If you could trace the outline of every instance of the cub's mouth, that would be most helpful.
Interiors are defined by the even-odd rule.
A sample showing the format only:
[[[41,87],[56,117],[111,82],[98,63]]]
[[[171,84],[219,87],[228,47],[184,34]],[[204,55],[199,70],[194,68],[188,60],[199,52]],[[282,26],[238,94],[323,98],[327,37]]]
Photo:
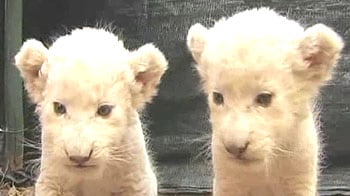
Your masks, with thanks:
[[[93,169],[98,167],[97,165],[89,164],[70,164],[65,166],[70,169],[81,169],[79,170],[88,169]]]
[[[242,156],[238,157],[233,155],[229,153],[228,152],[228,157],[233,161],[234,161],[239,164],[247,165],[258,164],[263,162],[263,159],[259,159],[254,157],[248,156]]]

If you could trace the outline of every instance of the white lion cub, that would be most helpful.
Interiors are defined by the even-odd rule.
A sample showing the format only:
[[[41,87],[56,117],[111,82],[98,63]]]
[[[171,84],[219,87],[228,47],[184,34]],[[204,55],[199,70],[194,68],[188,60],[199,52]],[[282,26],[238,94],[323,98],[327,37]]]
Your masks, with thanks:
[[[135,51],[127,51],[118,37],[106,30],[85,27],[81,29],[75,29],[71,33],[57,39],[48,50],[41,42],[32,39],[25,42],[15,58],[15,63],[23,78],[26,89],[30,97],[37,105],[37,109],[42,127],[42,153],[40,174],[35,187],[35,196],[64,196],[68,195],[81,196],[157,196],[157,181],[146,149],[146,145],[138,113],[157,93],[157,87],[163,74],[167,68],[167,61],[161,52],[151,44],[144,45]]]
[[[319,149],[319,142],[315,119],[313,113],[313,101],[324,82],[330,79],[334,68],[339,58],[343,45],[342,39],[332,30],[324,25],[318,24],[305,29],[295,22],[286,18],[267,8],[262,8],[244,11],[229,18],[224,18],[218,21],[212,28],[208,29],[199,24],[195,24],[190,28],[187,40],[189,49],[198,64],[197,68],[203,82],[203,87],[208,96],[213,131],[212,138],[212,147],[214,174],[214,196],[315,196],[317,188]]]

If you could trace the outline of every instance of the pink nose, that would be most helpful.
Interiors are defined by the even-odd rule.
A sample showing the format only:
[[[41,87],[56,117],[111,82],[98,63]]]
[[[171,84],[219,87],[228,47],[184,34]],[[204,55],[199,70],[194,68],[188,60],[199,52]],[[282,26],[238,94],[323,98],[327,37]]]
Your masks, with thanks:
[[[69,160],[73,162],[79,164],[77,165],[82,165],[90,159],[90,157],[88,156],[69,156]]]
[[[231,144],[233,145],[225,145],[226,150],[233,155],[238,158],[240,158],[244,153],[247,149],[249,145],[249,142],[246,142],[245,145],[239,146]]]
[[[75,163],[79,165],[83,165],[85,163],[90,160],[91,156],[93,151],[91,149],[88,155],[89,156],[73,155],[68,155],[68,157],[70,161]]]

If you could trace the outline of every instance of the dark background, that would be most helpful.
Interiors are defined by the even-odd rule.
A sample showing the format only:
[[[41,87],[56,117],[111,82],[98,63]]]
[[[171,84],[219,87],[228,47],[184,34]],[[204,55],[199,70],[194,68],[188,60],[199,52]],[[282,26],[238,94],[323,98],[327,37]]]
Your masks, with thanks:
[[[123,38],[127,48],[134,49],[148,42],[152,42],[160,48],[168,59],[170,68],[165,75],[161,84],[159,95],[145,111],[145,118],[143,122],[147,124],[151,140],[151,146],[158,169],[158,173],[162,192],[208,192],[211,187],[211,174],[210,161],[205,147],[210,140],[210,125],[208,121],[208,111],[205,97],[199,90],[198,76],[191,65],[193,61],[186,47],[185,40],[189,27],[193,24],[199,22],[209,27],[218,19],[254,7],[269,6],[282,14],[298,21],[306,27],[318,23],[323,23],[335,29],[344,39],[346,43],[343,55],[333,81],[323,89],[320,98],[322,128],[326,145],[325,149],[327,157],[325,164],[326,168],[321,181],[321,188],[323,195],[339,193],[350,196],[350,69],[349,62],[350,58],[348,42],[350,44],[350,1],[345,0],[197,0],[23,0],[23,38],[36,38],[49,45],[52,39],[67,32],[74,27],[108,25],[115,27],[115,32]],[[25,128],[36,130],[37,122],[32,114],[34,107],[25,101]],[[26,132],[26,137],[33,138],[37,132]],[[0,101],[0,110],[2,105]]]

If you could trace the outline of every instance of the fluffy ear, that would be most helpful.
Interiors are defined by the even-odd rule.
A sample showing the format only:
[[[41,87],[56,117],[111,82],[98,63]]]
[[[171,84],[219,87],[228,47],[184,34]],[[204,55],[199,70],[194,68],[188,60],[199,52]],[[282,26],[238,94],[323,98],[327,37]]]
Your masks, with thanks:
[[[208,29],[201,25],[201,24],[198,23],[192,26],[191,26],[188,32],[187,39],[187,45],[194,59],[197,63],[199,63],[201,56],[206,44],[206,38]]]
[[[145,104],[151,101],[153,97],[157,94],[158,90],[158,86],[160,82],[162,76],[166,70],[168,63],[161,51],[151,44],[147,44],[134,51],[131,54],[131,58],[130,65],[134,73],[135,85],[131,87],[132,93],[133,104],[136,109],[141,110]]]
[[[327,26],[321,24],[317,24],[309,28],[304,32],[304,36],[301,41],[298,49],[302,59],[301,63],[297,63],[297,65],[293,66],[293,71],[300,80],[306,84],[311,85],[310,88],[316,88],[320,86],[324,82],[331,79],[333,69],[336,65],[340,56],[341,51],[344,45],[344,44],[340,36]]]
[[[41,42],[33,39],[25,41],[20,50],[15,57],[15,65],[19,70],[23,79],[24,79],[24,84],[27,91],[30,97],[34,103],[39,103],[42,99],[42,94],[45,84],[46,80],[46,76],[40,71],[47,58],[47,54],[48,50]]]

